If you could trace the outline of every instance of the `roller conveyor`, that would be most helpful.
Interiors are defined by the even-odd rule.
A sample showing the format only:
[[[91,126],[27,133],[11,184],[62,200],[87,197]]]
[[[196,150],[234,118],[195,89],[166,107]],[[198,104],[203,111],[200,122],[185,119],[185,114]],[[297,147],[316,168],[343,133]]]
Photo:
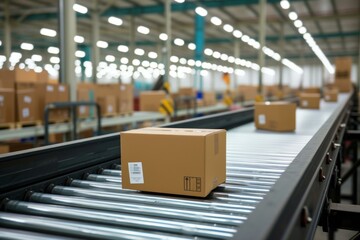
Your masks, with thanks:
[[[301,180],[292,175],[293,171],[306,172],[318,150],[331,133],[332,125],[340,125],[350,97],[348,94],[341,94],[338,103],[321,103],[321,111],[297,109],[297,127],[295,133],[278,133],[256,130],[252,122],[230,129],[227,134],[227,175],[226,182],[218,187],[206,199],[147,193],[122,189],[121,184],[121,166],[118,159],[109,157],[108,164],[81,171],[73,174],[63,182],[61,174],[54,176],[50,179],[43,179],[37,183],[40,187],[29,187],[17,192],[6,194],[6,199],[2,201],[2,209],[0,213],[0,227],[9,239],[21,239],[21,233],[37,234],[46,236],[92,239],[224,239],[247,238],[251,235],[255,239],[272,238],[271,228],[278,220],[276,215],[280,215],[283,210],[276,212],[278,204],[273,201],[291,201],[295,187],[279,192],[279,188],[286,178],[290,186],[299,185]],[[312,235],[311,230],[305,228],[305,233],[299,237]],[[265,222],[257,232],[253,227]],[[298,216],[297,209],[293,209],[292,215]],[[294,236],[287,233],[279,238]],[[306,160],[299,159],[303,154],[307,156]],[[101,157],[105,158],[106,152],[102,151]],[[295,223],[288,223],[296,230]],[[315,208],[321,208],[321,204],[317,203]],[[273,209],[262,210],[273,205]],[[314,182],[314,175],[308,180]],[[313,145],[316,139],[317,145]],[[258,220],[259,224],[254,224]]]

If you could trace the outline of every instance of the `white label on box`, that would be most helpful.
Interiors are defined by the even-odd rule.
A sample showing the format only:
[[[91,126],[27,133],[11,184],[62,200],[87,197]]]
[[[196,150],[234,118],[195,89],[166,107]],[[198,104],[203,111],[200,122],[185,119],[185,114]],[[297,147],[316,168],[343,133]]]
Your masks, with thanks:
[[[29,117],[30,116],[30,112],[29,108],[24,108],[22,111],[22,117],[25,118]]]
[[[302,102],[302,106],[307,107],[308,105],[308,101],[307,100],[303,100]]]
[[[144,184],[143,170],[142,166],[142,162],[129,162],[128,165],[129,170],[130,184]]]
[[[259,116],[258,114],[258,121],[260,125],[264,125],[266,122],[266,116],[264,114],[260,114]]]
[[[65,91],[65,87],[63,86],[59,86],[58,90],[61,92],[64,92]]]
[[[328,95],[326,95],[325,98],[325,100],[330,100],[330,96]]]
[[[113,106],[112,105],[108,105],[108,109],[107,109],[109,113],[113,112]]]
[[[28,96],[24,96],[23,100],[25,103],[29,103],[29,105],[32,101],[32,98]]]
[[[86,110],[86,107],[84,106],[80,106],[79,108],[80,114],[84,114]]]
[[[4,96],[0,95],[0,101],[1,103],[4,102]]]
[[[53,92],[54,90],[53,86],[49,85],[47,85],[47,91],[49,92]]]
[[[120,89],[122,90],[120,91],[125,91],[126,89],[127,88],[123,85],[121,85]]]

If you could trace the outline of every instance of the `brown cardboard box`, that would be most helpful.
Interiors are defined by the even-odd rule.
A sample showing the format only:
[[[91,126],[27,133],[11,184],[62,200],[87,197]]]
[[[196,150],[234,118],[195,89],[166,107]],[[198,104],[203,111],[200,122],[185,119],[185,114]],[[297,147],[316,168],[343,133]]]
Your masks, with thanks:
[[[10,151],[10,147],[7,145],[0,145],[0,154],[3,154],[11,152]]]
[[[294,131],[296,128],[296,104],[287,102],[277,101],[279,102],[269,102],[255,103],[255,109],[254,113],[255,125],[257,129],[269,130],[276,131]]]
[[[301,108],[314,109],[319,109],[320,107],[320,94],[316,93],[304,93],[300,94],[300,100],[299,98],[300,103],[299,104]]]
[[[328,102],[337,102],[338,98],[338,90],[334,88],[330,89],[325,89],[324,92],[324,100]]]
[[[14,89],[1,89],[0,87],[0,123],[11,123],[15,122],[15,93]]]
[[[44,84],[48,83],[49,79],[49,75],[47,71],[43,70],[45,71],[43,71],[40,73],[36,73],[36,79],[37,77],[36,82],[39,83],[46,83]]]
[[[0,79],[7,80],[5,81],[22,82],[30,82],[35,83],[37,80],[37,76],[34,70],[25,70],[17,68],[13,69],[15,70],[1,69],[0,72]]]
[[[121,133],[122,177],[122,188],[154,192],[202,197],[206,197],[212,190],[225,181],[226,175],[226,130],[204,129],[187,129],[155,128],[142,128]],[[143,146],[140,152],[137,146]]]
[[[97,101],[100,106],[102,116],[116,115],[117,100],[116,96],[108,95],[110,96],[106,96],[98,97]]]
[[[90,98],[88,90],[84,89],[77,89],[77,100],[79,101],[83,101],[85,102],[90,101]],[[78,109],[78,113],[77,113],[79,118],[85,118],[89,117],[89,107],[87,106],[79,106]]]
[[[64,133],[50,133],[49,136],[49,142],[52,143],[60,143],[64,142]]]
[[[58,84],[57,87],[57,101],[60,102],[68,102],[69,100],[69,90],[67,85],[63,84]],[[58,120],[63,121],[67,121],[69,118],[69,113],[68,109],[60,109],[56,111],[58,116],[57,115]]]
[[[304,88],[303,91],[304,93],[313,94],[320,93],[320,91],[321,93],[320,88],[316,87],[307,87],[309,88]]]
[[[340,58],[336,58],[335,61],[336,68],[335,77],[336,80],[349,80],[350,82],[351,77],[352,59],[351,57],[342,57]]]
[[[180,96],[196,96],[196,91],[195,89],[190,87],[185,87],[187,88],[179,88],[179,91],[178,92]]]
[[[352,84],[350,80],[342,79],[336,79],[334,83],[336,87],[339,91],[340,92],[349,92],[351,91],[353,87],[352,88]]]
[[[33,122],[37,120],[38,120],[38,103],[36,95],[36,92],[32,89],[24,89],[20,90],[17,90],[16,93],[17,113],[17,118],[16,118],[18,122]]]
[[[258,94],[258,88],[257,86],[247,85],[238,85],[238,92],[243,100],[246,101],[250,101],[255,99],[255,98]]]
[[[161,100],[165,98],[166,96],[165,92],[163,91],[145,91],[140,93],[140,111],[151,111],[158,112],[161,104]]]
[[[118,98],[119,99],[118,104],[119,102],[118,109],[119,113],[132,113],[133,111],[133,97],[134,99],[133,92],[133,86],[129,84],[123,84],[119,85],[120,94]]]
[[[215,92],[203,92],[203,101],[205,106],[211,106],[216,104],[216,97]]]

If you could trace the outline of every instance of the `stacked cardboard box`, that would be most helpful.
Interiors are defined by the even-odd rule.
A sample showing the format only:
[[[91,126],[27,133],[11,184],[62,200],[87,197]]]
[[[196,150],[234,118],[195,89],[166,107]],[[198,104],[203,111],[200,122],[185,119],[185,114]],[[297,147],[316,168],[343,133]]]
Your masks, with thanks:
[[[211,106],[216,104],[216,96],[215,92],[203,92],[203,102],[204,106]]]
[[[335,77],[335,86],[338,88],[339,92],[348,92],[352,90],[351,76],[352,58],[350,57],[344,57],[342,58],[337,58],[335,61],[336,68]]]
[[[118,110],[120,114],[132,114],[134,106],[133,105],[133,86],[129,84],[123,84],[119,85],[119,90],[120,92],[118,96]]]
[[[186,96],[195,97],[196,95],[196,91],[195,89],[190,87],[185,87],[187,88],[179,88],[179,92],[178,90],[179,96]]]
[[[118,112],[117,104],[119,93],[120,95],[119,89],[119,85],[117,84],[98,84],[95,89],[96,101],[100,106],[101,110],[101,114],[104,116],[112,116],[117,114]]]
[[[300,106],[301,108],[312,109],[319,109],[320,107],[320,98],[321,98],[319,93],[304,93],[300,94]]]
[[[247,85],[238,85],[238,91],[244,101],[250,101],[255,99],[255,98],[258,94],[258,88],[257,86]]]
[[[9,124],[15,122],[15,85],[13,79],[3,78],[0,77],[0,124]]]
[[[85,101],[96,102],[95,90],[96,86],[95,84],[89,83],[79,83],[77,86],[77,100],[80,101]],[[78,109],[78,117],[81,118],[93,117],[95,115],[95,111],[96,111],[94,107],[80,106]]]
[[[320,94],[320,92],[321,92],[319,87],[308,87],[303,89],[303,93],[314,94]]]
[[[324,94],[324,100],[328,102],[337,102],[338,98],[338,89],[336,88],[328,88],[324,89],[323,96]]]
[[[165,92],[161,90],[162,91],[145,91],[140,93],[140,111],[149,111],[158,112],[161,104],[161,100],[163,100],[166,96]]]

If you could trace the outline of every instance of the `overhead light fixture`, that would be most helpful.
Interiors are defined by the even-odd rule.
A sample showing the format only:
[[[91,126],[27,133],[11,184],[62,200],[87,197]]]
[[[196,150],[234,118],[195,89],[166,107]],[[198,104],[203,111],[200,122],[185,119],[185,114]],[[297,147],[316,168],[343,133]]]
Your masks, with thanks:
[[[234,30],[232,34],[233,34],[233,36],[237,38],[241,38],[243,34],[242,33],[242,32],[238,30]]]
[[[110,62],[114,62],[115,60],[115,56],[111,55],[107,55],[105,58],[106,61]]]
[[[133,59],[132,64],[135,66],[139,66],[141,62],[139,62],[141,61],[137,59]]]
[[[42,61],[42,56],[37,54],[35,54],[31,56],[31,60],[35,61],[33,62],[38,62]]]
[[[209,48],[206,48],[204,51],[205,55],[210,56],[213,54],[213,50]]]
[[[214,58],[219,59],[221,57],[221,53],[217,51],[214,51],[212,55]]]
[[[280,0],[280,5],[284,10],[285,8],[285,10],[290,8],[290,4],[287,0],[283,0],[281,2]]]
[[[303,25],[302,21],[298,19],[294,22],[294,26],[298,28],[302,27]]]
[[[108,47],[108,43],[104,41],[100,40],[98,41],[97,42],[97,47],[102,48],[107,48]]]
[[[171,62],[176,63],[180,60],[179,59],[177,56],[171,56],[170,59]]]
[[[148,55],[149,58],[153,59],[157,58],[158,54],[155,52],[149,52]]]
[[[179,46],[183,46],[185,43],[183,39],[177,38],[175,39],[174,40],[174,44]]]
[[[88,8],[82,5],[78,4],[74,4],[73,6],[73,10],[77,12],[82,14],[86,14],[88,12]]]
[[[168,39],[168,35],[165,33],[160,33],[159,35],[159,39],[163,41],[166,41]]]
[[[129,48],[127,46],[123,45],[119,45],[117,49],[120,53],[121,52],[125,53],[129,51]]]
[[[150,33],[150,29],[144,26],[138,26],[137,29],[138,32],[145,35]]]
[[[219,18],[215,16],[210,19],[211,23],[217,26],[221,25],[222,24],[222,20]]]
[[[184,0],[175,0],[175,2],[180,3],[184,3],[186,1]]]
[[[304,73],[303,72],[302,68],[301,68],[294,63],[289,60],[285,58],[283,60],[282,58],[282,63],[291,69],[300,74]]]
[[[305,34],[307,30],[305,30],[307,29],[303,26],[298,29],[298,30],[300,34]]]
[[[119,18],[112,16],[108,18],[108,22],[111,24],[115,25],[116,26],[121,26],[123,24],[123,20]]]
[[[196,45],[194,43],[190,43],[189,42],[188,47],[190,50],[195,50],[196,49]]]
[[[18,52],[12,52],[10,56],[10,58],[16,59],[20,59],[22,56],[22,54]]]
[[[86,55],[84,51],[78,50],[75,52],[75,56],[79,58],[82,58],[86,56],[84,55]]]
[[[48,47],[47,51],[49,52],[47,53],[54,54],[59,54],[59,48],[55,47],[51,47],[53,46],[49,47]]]
[[[233,26],[232,26],[229,24],[225,24],[223,27],[223,28],[225,31],[230,33],[233,32],[234,29]]]
[[[222,55],[221,53],[220,59],[224,61],[227,61],[228,59],[228,55],[223,53]]]
[[[298,17],[298,15],[294,12],[290,12],[289,15],[288,15],[291,20],[295,21]]]
[[[85,40],[84,37],[77,35],[75,36],[74,37],[74,41],[77,43],[84,43]]]
[[[199,15],[203,17],[205,17],[208,13],[206,9],[202,7],[196,7],[195,12]]]
[[[22,43],[20,46],[21,49],[26,50],[33,50],[34,46],[33,44],[29,43]]]
[[[134,51],[135,54],[139,56],[143,56],[145,53],[145,51],[144,50],[140,48],[136,48]]]
[[[129,59],[125,57],[122,57],[120,60],[121,63],[124,64],[128,64],[129,63]]]
[[[2,45],[2,41],[0,39],[0,47]]]
[[[57,34],[58,33],[54,30],[46,28],[41,28],[40,30],[40,34],[46,36],[51,37],[55,37]]]
[[[251,38],[247,35],[243,35],[241,38],[242,41],[247,43],[250,39]]]

